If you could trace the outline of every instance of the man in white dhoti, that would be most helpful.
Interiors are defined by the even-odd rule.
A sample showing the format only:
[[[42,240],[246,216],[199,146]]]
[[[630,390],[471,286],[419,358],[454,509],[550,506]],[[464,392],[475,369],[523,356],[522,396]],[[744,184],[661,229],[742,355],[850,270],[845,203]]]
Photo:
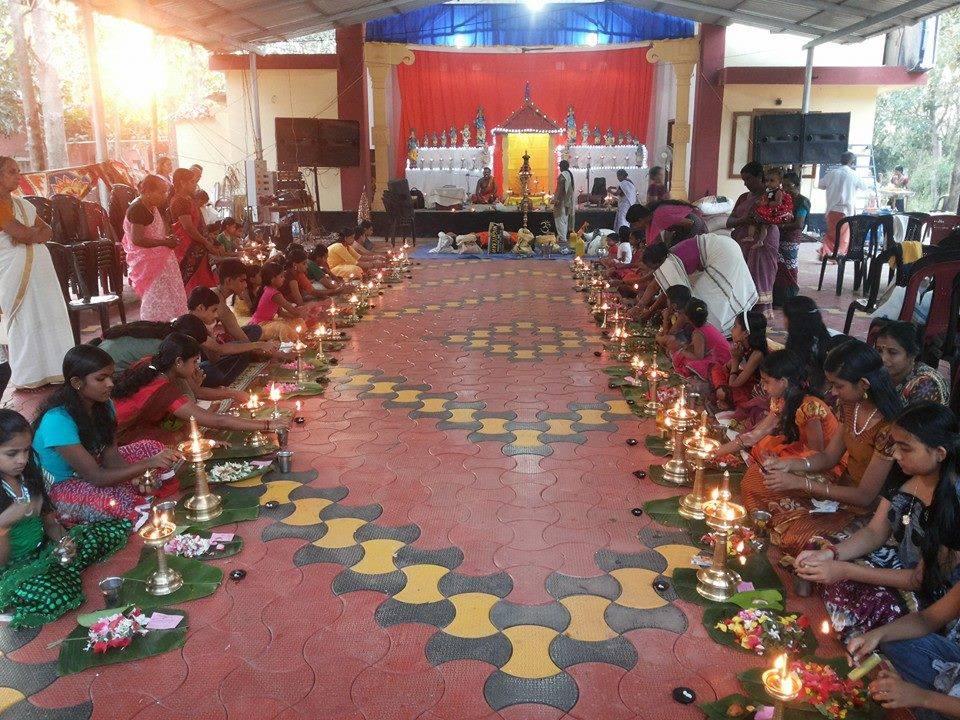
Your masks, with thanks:
[[[75,345],[65,302],[48,249],[44,245],[51,237],[50,227],[37,217],[35,207],[29,202],[12,195],[19,185],[20,171],[15,159],[0,156],[0,309],[2,313],[1,342],[8,345],[13,386],[31,388],[63,381],[62,366],[64,354]]]
[[[565,159],[559,162],[560,172],[557,179],[553,202],[553,215],[559,241],[563,250],[569,248],[569,230],[575,227],[575,210],[574,181],[573,176],[569,169],[569,164]]]
[[[617,213],[614,224],[614,230],[618,232],[620,227],[629,225],[626,219],[627,210],[637,202],[637,188],[624,169],[617,170],[618,188],[614,194],[618,197]]]

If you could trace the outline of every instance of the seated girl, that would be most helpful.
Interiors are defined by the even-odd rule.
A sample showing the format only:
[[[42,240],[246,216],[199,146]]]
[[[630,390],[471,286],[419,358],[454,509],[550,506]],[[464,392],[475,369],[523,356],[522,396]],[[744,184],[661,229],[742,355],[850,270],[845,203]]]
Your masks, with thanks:
[[[709,380],[711,368],[715,365],[728,363],[731,358],[730,346],[728,340],[719,329],[707,322],[708,308],[702,300],[694,297],[689,300],[684,308],[684,316],[692,326],[690,341],[687,345],[681,346],[672,355],[674,366],[678,373],[686,378],[694,374],[702,380]]]
[[[111,327],[103,333],[102,337],[91,340],[89,344],[98,347],[108,353],[113,360],[115,374],[119,375],[131,366],[143,358],[154,354],[162,339],[172,332],[171,323],[167,322],[135,321]]]
[[[250,320],[251,324],[259,325],[263,329],[262,338],[269,340],[289,341],[294,339],[293,327],[297,321],[305,322],[305,314],[286,299],[282,292],[286,279],[286,274],[279,264],[271,262],[263,266],[261,273],[262,285],[259,295],[256,299],[255,309]]]
[[[674,285],[666,289],[667,305],[662,312],[661,319],[661,331],[655,338],[655,342],[671,353],[688,344],[692,337],[693,326],[684,313],[684,309],[691,298],[690,288],[682,285]]]
[[[920,361],[921,346],[916,326],[909,322],[893,321],[883,324],[876,337],[875,347],[898,390],[906,403],[922,400],[928,400],[947,405],[949,399],[949,388],[943,376],[935,369]]]
[[[766,460],[762,481],[743,484],[743,501],[748,512],[759,509],[771,512],[771,539],[789,555],[795,557],[814,536],[827,536],[852,532],[864,524],[880,493],[893,462],[888,447],[889,424],[901,410],[902,403],[876,351],[861,340],[849,339],[828,354],[824,366],[826,376],[841,407],[839,417],[841,427],[822,451],[800,457],[781,457]],[[823,475],[833,471],[846,455],[846,470],[839,479]],[[824,507],[835,508],[834,512],[816,512],[815,502]],[[823,505],[823,501],[831,501],[839,505]]]
[[[737,409],[746,412],[748,405],[758,400],[759,378],[759,367],[769,351],[766,335],[767,321],[763,313],[758,311],[751,311],[736,316],[732,330],[731,360],[725,365],[714,365],[711,374],[711,382],[718,406],[722,409]],[[766,405],[761,399],[759,404]]]
[[[957,420],[949,409],[937,403],[921,401],[907,407],[894,421],[890,431],[894,456],[900,472],[891,473],[891,486],[880,500],[869,524],[835,546],[802,552],[796,559],[796,572],[800,577],[822,585],[826,608],[835,630],[845,635],[860,634],[891,622],[908,612],[907,596],[911,595],[921,609],[942,598],[956,580],[957,551],[960,547],[960,501],[957,484]]]
[[[61,522],[67,525],[110,518],[137,519],[135,507],[145,501],[130,482],[152,468],[166,470],[179,459],[179,454],[155,441],[142,441],[118,448],[116,438],[117,418],[110,395],[114,385],[114,366],[112,358],[101,348],[81,344],[68,351],[63,362],[64,384],[42,405],[35,423],[33,446],[48,486],[48,491]]]
[[[307,266],[307,272],[308,278],[313,284],[314,289],[324,297],[328,297],[345,293],[349,290],[349,285],[328,271],[327,260],[328,249],[325,245],[319,244],[310,251]]]
[[[734,441],[721,446],[716,452],[717,457],[739,451],[748,451],[752,457],[741,484],[744,501],[755,510],[758,503],[754,498],[757,493],[763,493],[765,480],[764,469],[772,458],[802,458],[823,451],[838,432],[839,424],[829,407],[821,398],[811,393],[806,384],[806,369],[798,357],[789,350],[773,351],[764,357],[759,369],[760,383],[763,393],[769,400],[769,410],[753,429],[739,434]]]
[[[216,243],[221,249],[223,257],[235,257],[239,254],[242,238],[242,226],[234,217],[228,217],[220,221],[218,233],[216,236]]]
[[[256,306],[255,299],[259,297],[262,286],[262,268],[255,265],[245,266],[246,274],[246,285],[234,294],[231,309],[235,315],[238,323],[243,326],[250,326],[250,320]],[[262,327],[259,333],[262,340]]]
[[[910,708],[917,720],[936,720],[960,717],[960,689],[958,681],[960,674],[960,645],[957,641],[956,627],[960,614],[960,585],[954,585],[944,597],[925,609],[910,614],[849,640],[846,648],[857,664],[878,649],[894,667],[881,669],[868,688],[872,698],[887,710]]]
[[[2,483],[0,494],[0,610],[12,613],[11,628],[35,627],[55,620],[67,612],[80,606],[84,599],[80,574],[87,566],[105,559],[124,546],[131,524],[126,520],[115,519],[74,527],[67,534],[57,520],[31,445],[32,435],[30,424],[18,412],[0,408],[0,479]],[[62,565],[53,554],[57,544],[75,551],[69,564]]]
[[[286,284],[283,291],[286,298],[297,305],[302,305],[310,301],[322,299],[323,295],[315,289],[308,276],[307,272],[308,256],[304,250],[297,248],[287,251],[285,258]]]
[[[208,428],[247,431],[274,431],[288,426],[288,420],[249,419],[218,414],[202,408],[189,397],[187,380],[196,375],[200,358],[200,346],[194,339],[179,333],[173,333],[164,339],[154,356],[132,367],[119,379],[113,392],[119,435],[125,438],[158,437],[165,434],[159,425],[172,416],[186,422],[191,416],[196,418],[198,424]]]

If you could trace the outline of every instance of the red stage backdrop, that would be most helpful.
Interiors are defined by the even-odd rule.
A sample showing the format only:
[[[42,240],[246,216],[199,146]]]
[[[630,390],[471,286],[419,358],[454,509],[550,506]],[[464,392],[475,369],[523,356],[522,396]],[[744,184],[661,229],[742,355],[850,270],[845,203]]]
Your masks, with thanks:
[[[645,142],[653,89],[652,65],[646,60],[647,47],[612,50],[538,53],[469,53],[449,51],[416,51],[413,65],[398,65],[398,81],[401,98],[400,130],[395,137],[398,176],[403,177],[406,160],[406,141],[410,128],[414,128],[419,142],[425,132],[432,133],[455,127],[459,131],[466,122],[473,126],[478,106],[483,106],[488,134],[523,103],[525,83],[530,82],[532,100],[553,120],[564,128],[568,107],[573,105],[578,129],[586,122],[592,130],[597,125],[604,134],[609,126],[616,133],[629,131]]]

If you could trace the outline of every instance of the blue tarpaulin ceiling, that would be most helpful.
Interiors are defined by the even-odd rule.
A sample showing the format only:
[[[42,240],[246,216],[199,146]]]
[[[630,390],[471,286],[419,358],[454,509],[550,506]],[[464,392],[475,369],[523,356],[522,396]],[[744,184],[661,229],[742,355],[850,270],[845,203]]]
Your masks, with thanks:
[[[550,4],[533,14],[524,4],[440,4],[370,21],[366,24],[366,40],[374,41],[465,47],[508,45],[517,46],[561,45],[604,45],[662,39],[693,37],[696,25],[692,21],[615,2]]]

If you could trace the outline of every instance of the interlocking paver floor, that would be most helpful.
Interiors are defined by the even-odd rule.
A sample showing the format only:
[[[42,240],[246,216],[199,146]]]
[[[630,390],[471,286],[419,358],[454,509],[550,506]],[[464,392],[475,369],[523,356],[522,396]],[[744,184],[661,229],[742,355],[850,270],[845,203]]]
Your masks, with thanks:
[[[241,583],[228,580],[213,596],[184,605],[191,618],[186,647],[153,659],[55,679],[56,642],[74,626],[70,616],[38,632],[0,633],[0,704],[4,718],[276,718],[465,720],[475,718],[697,718],[701,712],[670,699],[674,686],[689,686],[705,702],[736,690],[735,672],[759,661],[711,643],[701,623],[699,608],[653,589],[653,581],[688,563],[693,550],[676,532],[632,515],[631,509],[671,491],[634,478],[631,472],[659,460],[624,441],[650,430],[608,386],[602,359],[593,356],[601,340],[562,262],[423,262],[408,285],[392,289],[354,331],[324,397],[304,400],[305,424],[291,429],[290,446],[296,451],[294,476],[250,483],[263,503],[274,500],[257,521],[237,526],[246,543],[241,554],[219,564],[248,571]],[[97,580],[132,567],[141,548],[135,538],[118,556],[86,573],[87,610],[99,608]]]

